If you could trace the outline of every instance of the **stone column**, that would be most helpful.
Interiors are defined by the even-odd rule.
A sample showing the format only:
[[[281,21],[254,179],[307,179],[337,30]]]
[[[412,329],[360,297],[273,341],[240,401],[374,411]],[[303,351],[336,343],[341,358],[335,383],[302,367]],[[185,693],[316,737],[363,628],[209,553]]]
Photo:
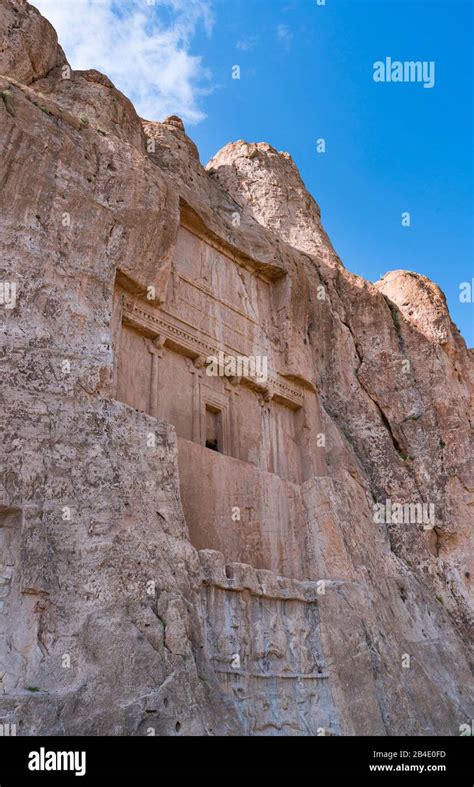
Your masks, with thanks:
[[[192,441],[199,444],[203,444],[201,418],[201,405],[200,384],[200,380],[202,376],[205,363],[205,359],[202,357],[197,357],[190,366],[190,371],[193,377],[192,388]]]
[[[241,381],[240,377],[230,378],[229,382],[225,384],[225,389],[228,394],[229,412],[229,425],[228,448],[228,453],[235,458],[240,459],[240,449],[238,429],[238,420],[237,416],[238,410],[239,385]]]
[[[259,469],[266,472],[271,472],[270,465],[270,444],[268,432],[268,424],[267,407],[261,396],[258,396],[257,400],[258,406],[258,414],[259,418],[258,423],[260,431],[258,465]]]
[[[159,335],[154,339],[149,341],[148,345],[148,349],[152,357],[151,366],[150,389],[150,399],[149,412],[153,417],[158,418],[159,410],[159,360],[163,355],[163,349],[165,341],[165,337]]]
[[[259,400],[261,411],[261,438],[260,461],[260,469],[273,473],[278,473],[278,468],[275,464],[276,447],[273,443],[272,434],[272,404],[273,392],[269,384],[260,395]]]

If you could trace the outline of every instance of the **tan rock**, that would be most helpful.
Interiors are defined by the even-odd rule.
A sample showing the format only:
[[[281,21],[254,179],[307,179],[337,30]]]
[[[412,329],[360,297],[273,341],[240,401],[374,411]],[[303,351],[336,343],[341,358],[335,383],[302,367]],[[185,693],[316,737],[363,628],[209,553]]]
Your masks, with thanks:
[[[248,144],[242,140],[227,145],[210,160],[206,167],[207,171],[222,185],[224,189],[262,225],[272,230],[293,247],[317,256],[327,264],[339,267],[343,264],[338,259],[322,226],[320,208],[306,189],[296,166],[289,153],[276,151],[269,143]]]
[[[472,444],[469,430],[473,360],[450,319],[442,292],[424,277],[394,271],[374,286],[344,269],[322,229],[319,208],[307,192],[291,159],[267,145],[239,142],[226,146],[205,169],[177,116],[156,124],[139,119],[129,101],[102,75],[90,70],[61,77],[61,54],[49,25],[24,1],[2,0],[0,13],[12,35],[2,45],[0,132],[4,163],[0,196],[1,284],[16,287],[14,302],[1,304],[2,478],[0,488],[0,719],[21,724],[25,734],[155,734],[314,735],[322,728],[329,734],[454,735],[473,717],[468,642],[472,605]]]
[[[66,63],[66,59],[62,50],[58,43],[56,32],[52,26],[34,7],[24,0],[0,0],[0,30],[2,37],[0,52],[0,76],[9,76],[22,83],[27,85],[40,78],[45,76],[54,68]]]

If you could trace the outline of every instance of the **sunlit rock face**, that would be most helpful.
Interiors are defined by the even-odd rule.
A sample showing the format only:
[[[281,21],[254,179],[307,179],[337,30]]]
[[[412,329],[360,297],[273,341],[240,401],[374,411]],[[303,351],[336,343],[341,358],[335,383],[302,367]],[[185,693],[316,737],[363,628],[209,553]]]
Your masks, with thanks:
[[[242,205],[260,224],[272,230],[290,245],[317,257],[320,261],[332,266],[343,266],[337,257],[322,226],[320,208],[306,189],[297,168],[289,153],[277,151],[268,143],[248,144],[242,140],[227,145],[212,158],[206,169],[238,203]]]
[[[179,117],[156,123],[141,120],[128,100],[98,71],[70,72],[51,25],[23,0],[1,0],[0,127],[2,142],[1,237],[2,423],[0,502],[0,721],[14,723],[21,734],[265,735],[454,734],[473,717],[468,650],[472,572],[472,453],[469,428],[473,362],[447,311],[444,295],[428,278],[396,270],[373,285],[344,270],[323,230],[319,208],[306,190],[290,157],[265,144],[230,143],[204,169]]]

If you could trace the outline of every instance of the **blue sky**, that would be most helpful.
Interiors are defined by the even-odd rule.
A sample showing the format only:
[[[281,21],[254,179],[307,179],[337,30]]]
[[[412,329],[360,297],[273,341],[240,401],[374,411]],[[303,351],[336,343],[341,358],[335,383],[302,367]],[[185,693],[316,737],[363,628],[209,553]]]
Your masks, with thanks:
[[[460,303],[459,285],[474,278],[473,207],[473,66],[472,61],[473,3],[454,0],[395,0],[328,0],[320,7],[315,0],[156,0],[153,6],[142,0],[37,0],[36,5],[53,22],[73,68],[96,67],[108,74],[133,101],[142,115],[158,120],[173,112],[182,115],[204,163],[230,140],[265,141],[291,153],[310,192],[321,206],[323,222],[345,267],[373,281],[390,269],[403,268],[425,274],[438,283],[446,294],[452,317],[471,347],[474,343],[474,303]],[[429,90],[419,83],[374,83],[373,63],[384,59],[435,61],[435,86]],[[315,141],[324,137],[327,152],[318,155]],[[401,214],[409,211],[412,226],[402,227]],[[241,80],[231,79],[233,65],[240,65]]]

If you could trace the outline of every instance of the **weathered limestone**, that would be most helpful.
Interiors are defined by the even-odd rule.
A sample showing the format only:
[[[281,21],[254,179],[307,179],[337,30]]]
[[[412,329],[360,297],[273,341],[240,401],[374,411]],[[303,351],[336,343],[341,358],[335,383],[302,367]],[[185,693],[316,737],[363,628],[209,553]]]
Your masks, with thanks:
[[[2,34],[2,44],[0,50],[0,74],[9,76],[23,84],[27,85],[40,78],[47,75],[53,68],[58,67],[66,63],[66,59],[62,50],[58,44],[56,33],[48,21],[41,16],[37,9],[23,0],[0,0],[0,30]]]
[[[2,427],[0,501],[0,722],[15,722],[20,734],[297,735],[332,734],[456,734],[473,715],[468,643],[472,604],[472,485],[469,410],[472,394],[472,358],[451,322],[442,293],[427,279],[398,270],[372,285],[344,270],[325,235],[318,206],[306,192],[292,160],[267,145],[229,144],[204,168],[178,117],[155,123],[140,120],[129,101],[103,75],[90,71],[61,76],[65,61],[51,26],[24,0],[0,0],[1,245],[0,281],[16,284],[15,308],[0,307]],[[374,521],[374,503],[387,500],[435,505],[435,527]],[[259,380],[246,371],[228,376],[208,375],[208,357],[218,355],[267,358],[269,376]]]
[[[267,143],[249,144],[241,140],[227,145],[207,164],[206,169],[240,205],[244,206],[258,222],[271,229],[293,247],[317,256],[327,264],[337,267],[341,265],[322,226],[320,208],[306,189],[298,171],[289,153],[277,151]]]
[[[329,675],[320,644],[318,605],[318,593],[326,590],[325,583],[301,582],[278,576],[271,572],[255,570],[252,566],[239,563],[225,564],[223,554],[202,550],[199,554],[203,571],[202,616],[204,621],[206,649],[225,696],[232,700],[245,734],[258,735],[330,735],[339,732],[338,715],[331,695]]]

